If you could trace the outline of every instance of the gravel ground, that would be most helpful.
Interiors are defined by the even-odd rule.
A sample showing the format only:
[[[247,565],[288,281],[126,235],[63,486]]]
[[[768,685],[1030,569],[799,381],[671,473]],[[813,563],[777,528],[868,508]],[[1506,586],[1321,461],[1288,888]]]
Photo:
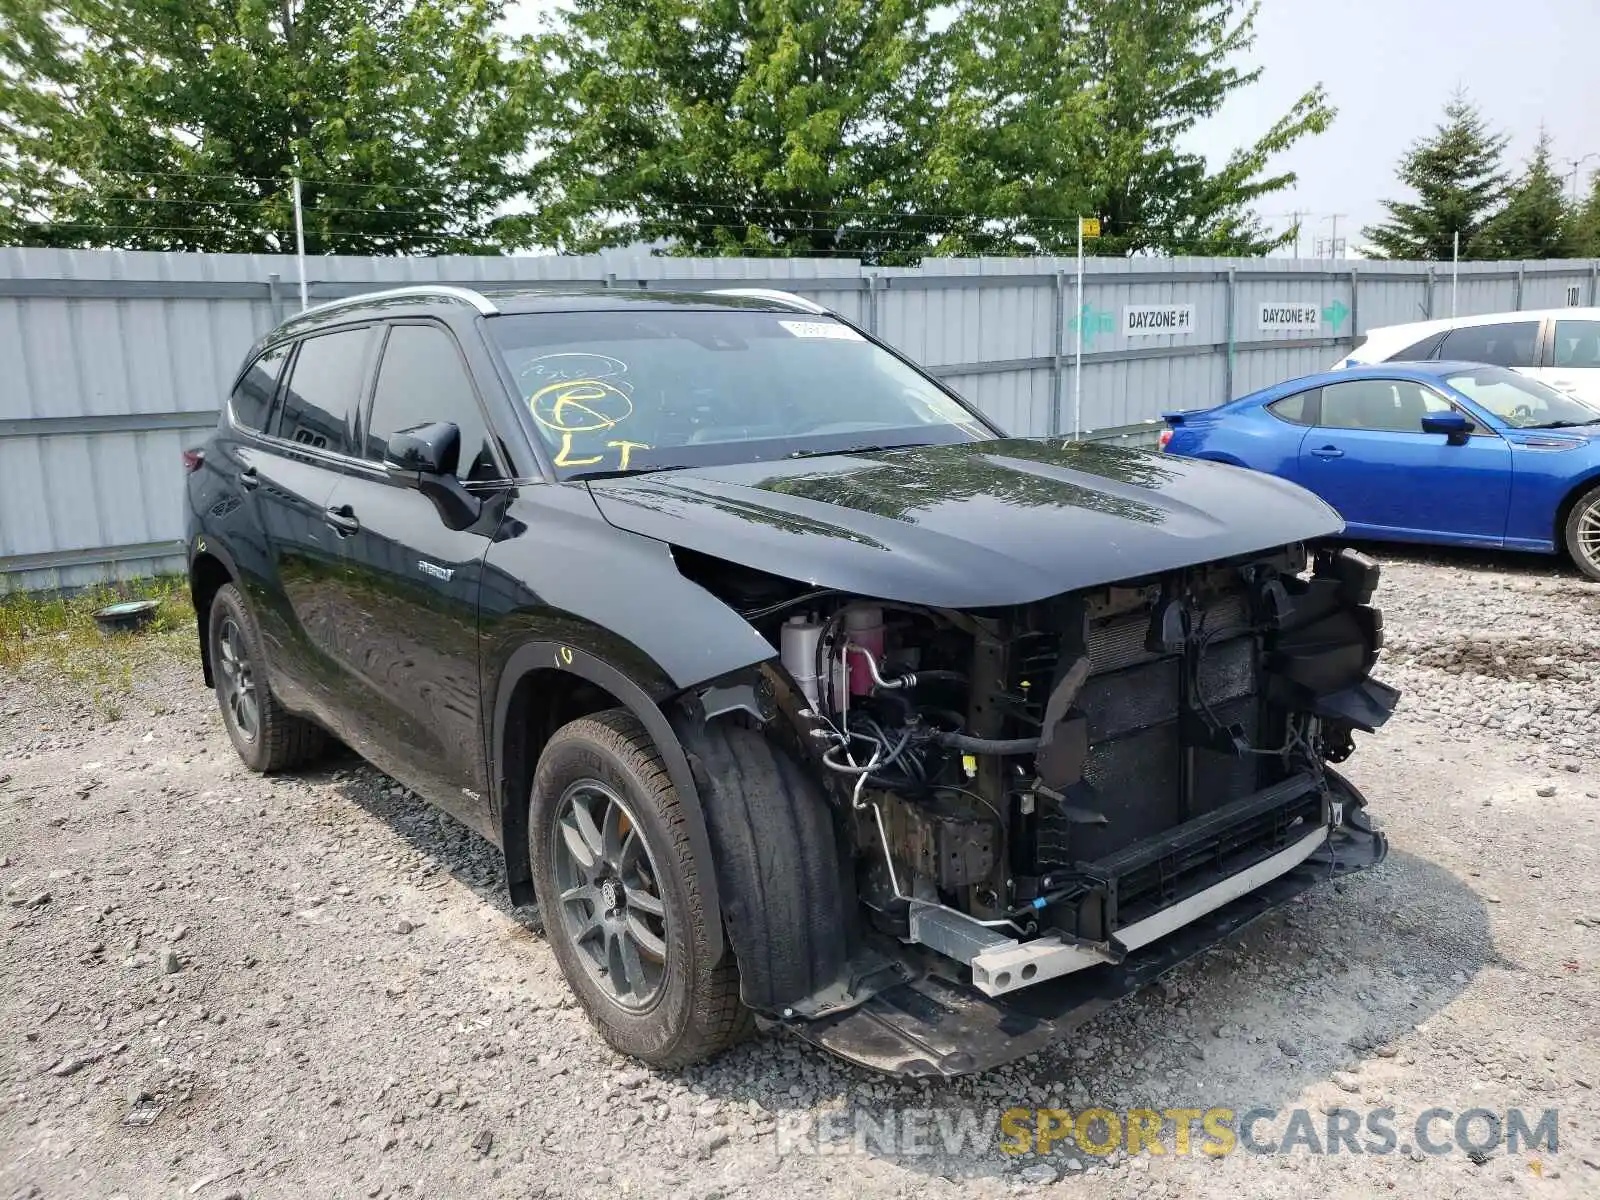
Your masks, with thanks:
[[[1309,895],[1096,1020],[1070,1041],[1007,1069],[940,1085],[907,1085],[853,1069],[784,1037],[766,1036],[679,1075],[652,1073],[611,1053],[574,1008],[532,912],[506,906],[492,847],[350,758],[294,778],[260,779],[239,767],[194,662],[167,661],[140,675],[118,721],[70,686],[32,677],[0,679],[0,1045],[0,1197],[528,1196],[837,1197],[1146,1196],[1596,1195],[1600,1190],[1599,1052],[1594,1031],[1600,935],[1600,588],[1542,561],[1386,553],[1387,678],[1407,690],[1402,714],[1348,764],[1393,842],[1385,865]],[[1329,1108],[1394,1108],[1402,1144],[1424,1109],[1560,1110],[1557,1152],[1466,1154],[1172,1154],[1096,1157],[1063,1143],[1044,1155],[1003,1153],[999,1114],[1010,1108],[1305,1108],[1319,1129]],[[971,1142],[830,1140],[815,1154],[817,1121],[912,1119],[927,1109],[935,1122],[977,1121]],[[1283,1120],[1258,1128],[1263,1141],[1283,1134]]]

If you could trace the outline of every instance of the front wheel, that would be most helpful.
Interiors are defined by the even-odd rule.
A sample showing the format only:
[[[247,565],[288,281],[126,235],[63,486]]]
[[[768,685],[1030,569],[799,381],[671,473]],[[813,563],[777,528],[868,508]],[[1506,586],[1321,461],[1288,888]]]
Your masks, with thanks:
[[[674,1068],[707,1058],[735,1042],[750,1029],[750,1015],[740,1002],[738,970],[730,952],[713,959],[707,948],[707,931],[720,915],[706,910],[698,879],[712,864],[697,862],[687,836],[683,808],[651,739],[635,717],[616,708],[568,723],[553,736],[540,758],[534,782],[528,822],[530,860],[543,923],[560,967],[592,1022],[615,1049],[657,1067]]]
[[[1565,546],[1574,564],[1586,575],[1600,581],[1600,487],[1595,487],[1579,498],[1569,513],[1564,532]]]

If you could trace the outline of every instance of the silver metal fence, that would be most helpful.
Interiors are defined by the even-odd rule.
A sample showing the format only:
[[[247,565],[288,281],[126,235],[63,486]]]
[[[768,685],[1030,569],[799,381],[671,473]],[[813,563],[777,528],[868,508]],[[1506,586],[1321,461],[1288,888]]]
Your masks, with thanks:
[[[619,252],[583,257],[321,258],[310,260],[309,295],[314,302],[399,283],[445,282],[476,286],[593,282],[609,286],[691,290],[738,284],[788,289],[827,305],[929,367],[1008,431],[1022,436],[1083,434],[1135,444],[1149,442],[1161,411],[1212,405],[1286,378],[1323,369],[1370,327],[1449,315],[1450,268],[1436,264],[1242,259],[1088,259],[1083,305],[1075,312],[1074,261],[1059,258],[931,260],[918,268],[872,268],[840,259],[685,259]],[[76,585],[181,567],[181,449],[202,439],[248,344],[299,307],[293,257],[0,248],[0,591]],[[1462,263],[1455,301],[1461,314],[1600,302],[1600,262]],[[1082,329],[1081,412],[1074,409],[1073,353]]]

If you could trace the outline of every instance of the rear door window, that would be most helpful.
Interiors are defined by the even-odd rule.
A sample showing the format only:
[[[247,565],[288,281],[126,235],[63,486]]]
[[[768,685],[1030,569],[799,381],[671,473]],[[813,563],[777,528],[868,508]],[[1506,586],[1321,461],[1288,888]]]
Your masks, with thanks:
[[[354,431],[375,331],[369,326],[313,336],[300,342],[283,395],[276,433],[283,439],[315,449],[348,456],[356,454]]]
[[[1448,333],[1439,352],[1440,359],[1482,363],[1515,368],[1532,368],[1538,366],[1539,321],[1517,321],[1457,328]]]
[[[290,346],[286,344],[266,351],[253,362],[240,379],[230,398],[230,406],[234,423],[240,427],[255,431],[267,430],[271,407],[283,365],[288,356]]]

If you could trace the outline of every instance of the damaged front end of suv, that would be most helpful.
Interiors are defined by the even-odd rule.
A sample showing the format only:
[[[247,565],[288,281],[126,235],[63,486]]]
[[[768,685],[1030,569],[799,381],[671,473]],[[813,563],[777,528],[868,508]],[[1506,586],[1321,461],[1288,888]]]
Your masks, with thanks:
[[[1329,767],[1387,719],[1398,694],[1370,678],[1382,641],[1375,562],[1339,544],[1339,514],[1290,482],[1228,466],[1076,441],[1013,437],[867,333],[794,296],[607,295],[493,321],[506,372],[562,486],[521,489],[486,560],[485,640],[499,695],[556,695],[542,708],[510,703],[500,763],[508,873],[558,913],[551,941],[588,1012],[616,1046],[663,1066],[692,1061],[733,1041],[729,991],[758,1016],[860,1064],[904,1075],[959,1075],[1027,1054],[1315,881],[1373,865],[1385,854],[1358,792]],[[610,794],[603,811],[624,813],[609,836],[593,816],[566,824],[573,790]],[[643,1014],[637,979],[669,981],[669,998]],[[594,862],[611,845],[633,846],[624,869]],[[618,949],[636,929],[641,970]],[[624,743],[632,766],[598,771]]]
[[[1398,694],[1369,676],[1383,641],[1375,561],[1326,540],[1338,519],[1301,491],[1226,467],[1166,464],[1158,516],[1129,524],[1127,510],[1084,500],[1085,482],[1115,494],[1127,464],[1151,457],[1076,445],[1005,442],[874,455],[827,479],[790,472],[755,488],[797,520],[794,497],[828,496],[837,558],[830,569],[753,552],[734,562],[738,538],[686,535],[726,519],[749,524],[754,505],[730,505],[723,482],[628,480],[594,486],[603,511],[673,543],[677,569],[744,615],[779,656],[688,692],[675,720],[705,804],[730,939],[739,959],[746,1005],[838,1055],[893,1074],[959,1075],[1029,1053],[1316,881],[1373,866],[1386,852],[1357,791],[1328,766],[1351,754],[1353,733],[1382,725]],[[972,576],[928,553],[900,582],[867,577],[878,518],[868,515],[874,495],[901,494],[933,456],[983,477],[977,497],[993,500],[1012,471],[1056,489],[1057,507],[1041,503],[1066,538],[1015,550],[1009,575]],[[1189,544],[1173,538],[1208,472],[1277,514],[1211,523]],[[1092,577],[1250,538],[1249,526],[1304,532],[1291,542],[1090,584]],[[1126,526],[1109,555],[1073,548],[1069,512]],[[749,798],[773,769],[745,748],[756,737],[782,761],[782,818]],[[929,534],[973,498],[917,498]],[[918,587],[943,599],[988,595],[994,603],[917,603]],[[1076,585],[1030,599],[1050,571]],[[884,488],[853,496],[849,478],[877,477]],[[826,810],[826,828],[793,815],[798,807]],[[827,585],[829,576],[867,584],[871,593]],[[809,877],[798,891],[776,885],[795,871]]]

